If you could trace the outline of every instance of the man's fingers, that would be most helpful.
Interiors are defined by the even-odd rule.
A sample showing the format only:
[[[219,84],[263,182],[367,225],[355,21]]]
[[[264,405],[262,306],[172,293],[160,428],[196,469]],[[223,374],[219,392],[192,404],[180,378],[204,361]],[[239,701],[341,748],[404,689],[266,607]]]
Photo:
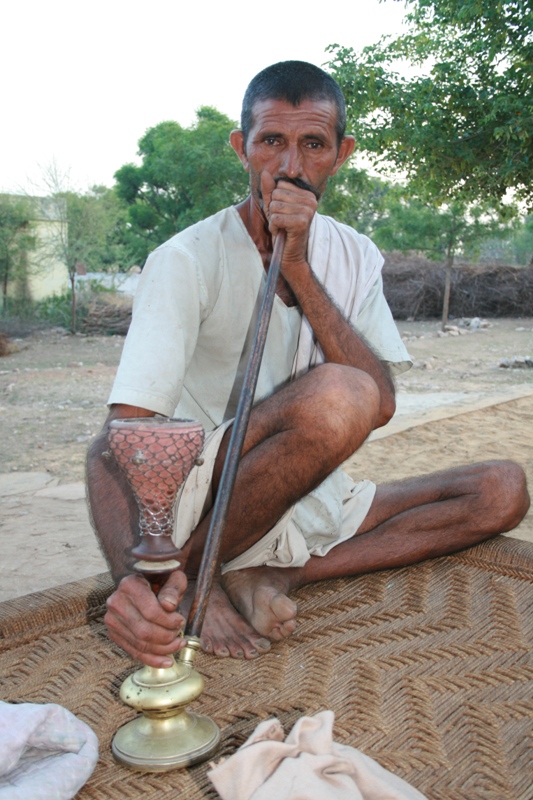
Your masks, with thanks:
[[[184,618],[176,609],[187,586],[186,576],[181,572],[177,571],[170,575],[157,598],[153,593],[149,584],[142,576],[129,575],[121,581],[117,589],[108,599],[105,620],[111,638],[129,654],[149,665],[158,667],[171,665],[167,656],[183,647],[184,641],[179,633],[185,622]]]
[[[132,642],[145,643],[149,648],[156,645],[167,647],[173,643],[178,636],[178,632],[182,629],[184,623],[183,616],[178,618],[179,624],[171,628],[158,625],[146,619],[134,608],[126,607],[122,610],[108,606],[108,610],[105,616],[105,622],[108,628]]]
[[[176,587],[183,585],[183,592],[186,586],[185,576],[181,573],[182,578],[174,577],[175,573],[171,573],[172,582],[168,594],[172,607],[167,610],[162,606],[160,600],[156,597],[147,581],[140,576],[131,575],[122,580],[116,590],[107,600],[107,608],[117,614],[125,620],[138,615],[147,621],[168,629],[178,630],[184,622],[182,616],[175,610],[183,593]],[[167,584],[160,591],[164,592]]]
[[[170,655],[176,652],[186,644],[185,640],[179,637],[175,639],[171,646],[162,647],[157,645],[150,644],[131,639],[127,630],[123,636],[113,628],[108,625],[109,635],[112,640],[123,650],[136,659],[150,666],[163,668],[171,666],[172,662]]]
[[[187,587],[187,580],[185,574],[178,569],[170,574],[168,579],[159,592],[157,599],[166,612],[170,612],[176,610],[184,594]]]
[[[272,194],[276,187],[276,183],[273,176],[268,171],[264,170],[261,174],[261,194],[263,202],[263,210],[268,219],[270,213],[269,212]]]

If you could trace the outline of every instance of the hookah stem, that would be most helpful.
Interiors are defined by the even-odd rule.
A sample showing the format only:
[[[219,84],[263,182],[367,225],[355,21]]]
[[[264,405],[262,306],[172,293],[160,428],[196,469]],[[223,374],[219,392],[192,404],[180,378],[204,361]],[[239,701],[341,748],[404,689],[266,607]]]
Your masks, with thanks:
[[[241,392],[211,520],[199,569],[196,589],[185,630],[185,637],[200,637],[209,595],[216,569],[225,524],[250,415],[271,315],[287,232],[281,228],[277,235],[267,276],[263,299]]]

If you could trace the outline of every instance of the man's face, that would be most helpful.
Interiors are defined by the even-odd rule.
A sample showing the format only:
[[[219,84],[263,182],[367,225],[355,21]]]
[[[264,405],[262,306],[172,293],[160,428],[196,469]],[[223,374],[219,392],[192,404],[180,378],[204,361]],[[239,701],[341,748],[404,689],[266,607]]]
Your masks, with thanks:
[[[352,137],[344,137],[339,146],[336,130],[336,106],[327,100],[304,100],[297,108],[284,101],[268,99],[256,103],[253,108],[253,122],[245,144],[241,131],[232,132],[231,142],[245,168],[249,172],[252,196],[261,203],[261,175],[266,169],[276,181],[283,178],[296,179],[309,185],[319,197],[324,193],[329,175],[334,175],[353,150],[354,144]]]

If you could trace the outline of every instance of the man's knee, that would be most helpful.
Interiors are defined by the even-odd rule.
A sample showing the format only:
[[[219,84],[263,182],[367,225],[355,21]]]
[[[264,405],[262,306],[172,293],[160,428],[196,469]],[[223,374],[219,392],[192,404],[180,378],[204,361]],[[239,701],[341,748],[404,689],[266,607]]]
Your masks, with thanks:
[[[516,462],[506,460],[486,462],[476,466],[477,478],[482,506],[495,531],[501,533],[511,530],[519,524],[529,509],[530,502],[524,470]]]
[[[315,368],[308,376],[313,385],[314,396],[308,410],[311,417],[316,422],[315,433],[320,433],[323,439],[331,438],[347,451],[346,458],[360,445],[372,430],[379,410],[380,394],[376,382],[365,372],[349,367],[328,363]]]

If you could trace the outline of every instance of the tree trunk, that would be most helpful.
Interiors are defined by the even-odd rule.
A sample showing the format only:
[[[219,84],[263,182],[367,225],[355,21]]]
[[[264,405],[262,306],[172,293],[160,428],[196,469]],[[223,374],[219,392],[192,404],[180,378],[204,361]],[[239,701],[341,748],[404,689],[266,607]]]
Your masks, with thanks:
[[[443,331],[448,322],[449,308],[451,285],[451,278],[454,259],[453,255],[448,254],[446,262],[445,284],[444,291],[442,315],[442,329]]]
[[[7,296],[8,290],[9,268],[9,260],[6,256],[5,270],[2,283],[3,283],[3,314],[6,315],[7,311]]]
[[[75,271],[69,274],[71,286],[71,331],[74,335],[76,332],[76,324],[77,326],[76,313],[77,310],[76,305],[76,300],[75,275]]]

